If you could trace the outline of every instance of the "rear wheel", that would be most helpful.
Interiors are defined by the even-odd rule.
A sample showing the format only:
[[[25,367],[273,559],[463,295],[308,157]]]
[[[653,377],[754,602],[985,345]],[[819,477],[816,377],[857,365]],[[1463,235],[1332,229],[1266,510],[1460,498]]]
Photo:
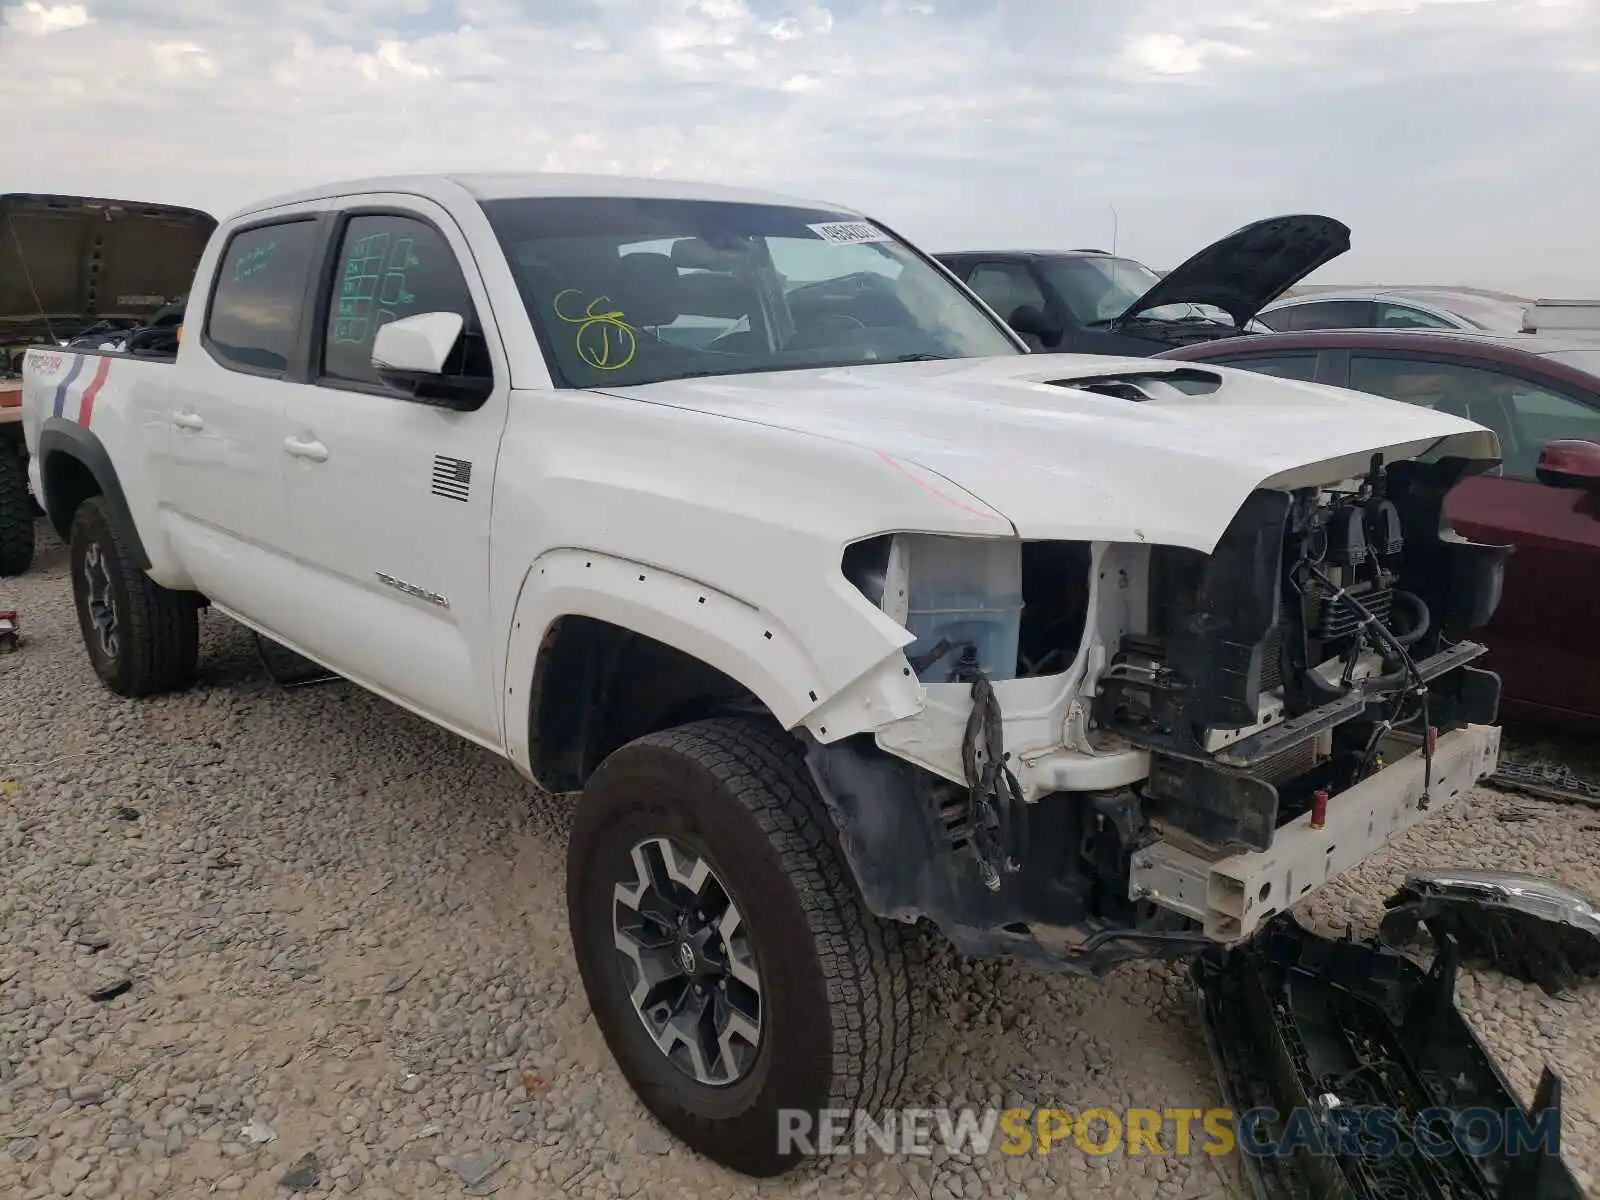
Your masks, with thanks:
[[[28,489],[26,477],[26,458],[21,441],[0,435],[0,576],[22,575],[31,566],[35,551],[35,507]]]
[[[878,920],[865,910],[838,848],[835,833],[794,740],[769,723],[743,717],[700,721],[639,739],[612,754],[589,781],[575,819],[568,857],[569,920],[582,976],[597,1023],[623,1074],[651,1113],[692,1148],[746,1175],[775,1175],[800,1162],[803,1146],[782,1144],[781,1111],[801,1110],[812,1124],[787,1126],[813,1137],[820,1110],[877,1110],[895,1103],[905,1079],[919,1000],[911,975],[914,935],[907,926]]]
[[[71,525],[70,560],[73,589],[84,643],[97,675],[110,690],[122,696],[137,697],[173,690],[193,682],[198,662],[198,596],[193,593],[173,591],[156,584],[135,563],[108,516],[102,497],[94,496],[77,508]]]

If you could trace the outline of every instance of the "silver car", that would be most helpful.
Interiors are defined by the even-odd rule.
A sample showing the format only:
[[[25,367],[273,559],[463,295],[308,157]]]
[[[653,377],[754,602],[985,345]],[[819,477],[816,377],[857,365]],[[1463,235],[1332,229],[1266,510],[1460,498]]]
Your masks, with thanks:
[[[1349,328],[1408,328],[1508,332],[1522,331],[1526,301],[1442,288],[1438,289],[1357,289],[1315,292],[1279,300],[1261,310],[1256,319],[1276,331]]]

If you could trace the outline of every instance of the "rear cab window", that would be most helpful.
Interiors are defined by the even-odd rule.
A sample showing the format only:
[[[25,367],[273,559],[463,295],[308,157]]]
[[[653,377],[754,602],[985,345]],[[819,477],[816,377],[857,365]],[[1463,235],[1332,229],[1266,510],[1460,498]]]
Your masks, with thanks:
[[[297,344],[319,235],[319,223],[315,216],[305,216],[242,229],[230,237],[220,258],[206,316],[202,342],[212,357],[226,369],[258,374],[281,375],[288,371]]]

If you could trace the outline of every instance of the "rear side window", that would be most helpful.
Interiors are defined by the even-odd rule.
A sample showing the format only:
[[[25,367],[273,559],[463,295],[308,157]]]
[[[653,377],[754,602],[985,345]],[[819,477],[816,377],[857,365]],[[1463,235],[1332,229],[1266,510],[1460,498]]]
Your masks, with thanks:
[[[224,250],[211,298],[205,333],[209,351],[226,367],[260,373],[281,373],[287,371],[299,331],[317,238],[317,224],[312,218],[252,228],[233,235]]]
[[[322,375],[325,380],[381,385],[370,359],[377,330],[390,321],[424,313],[451,312],[462,315],[467,331],[476,330],[475,309],[454,251],[439,231],[423,220],[396,214],[354,215],[345,225],[338,247],[336,270],[324,335]],[[468,337],[469,355],[473,360],[470,373],[487,375],[493,373],[479,338]]]
[[[1307,303],[1292,306],[1283,310],[1289,321],[1287,328],[1293,330],[1344,329],[1369,327],[1372,319],[1373,303],[1365,301],[1328,301]],[[1273,328],[1284,329],[1283,325],[1277,325]]]
[[[1314,382],[1317,368],[1317,355],[1314,351],[1301,353],[1263,354],[1223,358],[1214,358],[1207,360],[1229,366],[1276,377],[1309,382]]]

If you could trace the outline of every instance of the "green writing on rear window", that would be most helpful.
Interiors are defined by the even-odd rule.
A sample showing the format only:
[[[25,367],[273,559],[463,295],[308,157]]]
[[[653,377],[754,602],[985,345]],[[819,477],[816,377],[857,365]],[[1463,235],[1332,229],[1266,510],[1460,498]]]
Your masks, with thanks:
[[[265,271],[270,267],[272,258],[277,248],[275,241],[270,240],[243,253],[235,260],[230,280],[236,282],[250,278]]]

